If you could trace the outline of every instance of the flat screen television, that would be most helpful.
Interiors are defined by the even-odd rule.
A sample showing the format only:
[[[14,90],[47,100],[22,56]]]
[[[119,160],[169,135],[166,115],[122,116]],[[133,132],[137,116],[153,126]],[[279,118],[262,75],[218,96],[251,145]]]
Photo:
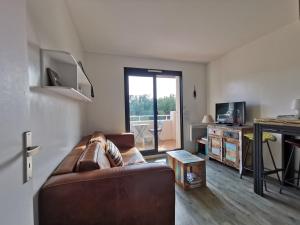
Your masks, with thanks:
[[[217,103],[216,106],[216,117],[215,119],[217,123],[226,124],[230,124],[241,125],[245,124],[246,114],[246,102],[230,102],[226,103]]]

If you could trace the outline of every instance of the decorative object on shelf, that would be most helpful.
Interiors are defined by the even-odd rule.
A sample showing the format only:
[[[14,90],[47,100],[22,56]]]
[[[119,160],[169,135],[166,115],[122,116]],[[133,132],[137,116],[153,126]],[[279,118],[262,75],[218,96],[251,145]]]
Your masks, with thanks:
[[[91,86],[91,97],[94,98],[94,91],[93,86],[85,71],[81,61],[78,61],[78,64],[81,68],[84,74]]]
[[[197,95],[195,85],[194,86],[193,95],[194,99],[196,99]]]
[[[62,84],[60,80],[60,76],[53,70],[50,68],[46,68],[46,71],[50,81],[50,85],[53,86],[62,86]]]
[[[296,115],[295,115],[297,119],[300,119],[300,99],[294,99],[292,103],[292,109],[296,111]]]
[[[297,120],[298,119],[297,116],[293,115],[279,115],[275,118],[282,120]]]
[[[204,115],[203,120],[202,118],[202,123],[207,124],[215,122],[214,121],[211,115],[207,114],[209,115]]]

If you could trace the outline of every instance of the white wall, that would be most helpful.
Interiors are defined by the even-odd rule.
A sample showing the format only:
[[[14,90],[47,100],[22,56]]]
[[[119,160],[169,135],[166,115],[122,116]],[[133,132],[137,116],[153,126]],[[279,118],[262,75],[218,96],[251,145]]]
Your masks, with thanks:
[[[37,192],[46,179],[64,157],[80,139],[83,135],[86,115],[84,110],[85,104],[59,95],[42,92],[37,92],[29,91],[30,115],[30,124],[29,128],[32,132],[33,138],[33,143],[42,147],[41,153],[33,157],[33,170],[34,174],[33,181],[34,202],[34,206],[37,207]],[[41,81],[40,66],[40,48],[64,50],[69,52],[75,56],[78,60],[83,60],[82,48],[74,26],[73,25],[65,2],[60,0],[45,1],[33,0],[28,0],[27,4],[28,8],[27,22],[28,60],[28,64],[29,86],[39,86]],[[35,214],[35,221],[37,224],[37,218]]]
[[[86,68],[95,88],[95,96],[94,103],[88,106],[88,131],[101,130],[105,132],[125,132],[125,114],[124,91],[124,67],[149,68],[182,71],[183,73],[183,99],[184,147],[189,150],[194,150],[194,144],[189,141],[189,124],[193,122],[199,122],[206,111],[206,97],[205,82],[206,78],[205,73],[205,65],[201,64],[151,59],[120,56],[104,55],[98,54],[86,53],[85,56],[86,64]],[[193,92],[194,84],[196,86],[198,98],[194,99],[192,94]]]
[[[28,40],[34,43],[38,43],[42,48],[62,50],[70,52],[79,60],[83,60],[82,53],[82,48],[80,40],[78,36],[77,31],[72,21],[69,11],[68,7],[64,0],[53,0],[49,1],[31,0],[27,0],[27,8],[29,12],[30,16],[30,22],[32,25],[29,24],[28,29]]]
[[[215,103],[219,102],[236,101],[244,100],[247,104],[248,122],[252,122],[254,118],[265,117],[274,117],[280,114],[293,114],[291,107],[291,103],[294,98],[300,98],[300,90],[299,86],[300,82],[300,22],[295,22],[242,47],[230,52],[219,59],[212,62],[208,65],[207,77],[208,91],[208,110],[213,116],[215,113]],[[277,145],[273,145],[278,164],[280,165],[280,145],[278,141]]]
[[[0,103],[1,107],[0,116],[0,141],[1,145],[0,154],[0,212],[1,224],[10,225],[20,224],[25,225],[31,225],[37,221],[36,212],[37,191],[55,167],[79,140],[83,133],[85,121],[83,105],[78,102],[60,96],[41,93],[31,92],[29,87],[39,85],[40,69],[39,47],[65,50],[71,52],[82,60],[81,46],[64,2],[59,0],[52,1],[24,0],[1,0],[0,15],[1,38],[0,45],[0,73],[1,77],[0,88]],[[33,158],[33,180],[23,185],[23,158],[22,133],[29,130],[33,133],[33,144],[42,146],[41,153]]]

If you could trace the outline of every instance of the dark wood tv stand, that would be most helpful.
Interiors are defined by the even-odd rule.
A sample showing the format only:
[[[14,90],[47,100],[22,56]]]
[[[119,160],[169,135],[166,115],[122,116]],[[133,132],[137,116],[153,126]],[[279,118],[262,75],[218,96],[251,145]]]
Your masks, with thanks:
[[[223,124],[211,124],[207,126],[208,142],[208,157],[216,160],[227,165],[239,170],[239,173],[241,173],[242,167],[242,163],[244,156],[243,151],[246,147],[246,141],[244,137],[244,133],[253,133],[253,125],[234,125],[230,126]],[[250,167],[252,164],[252,157],[247,157],[247,167]]]

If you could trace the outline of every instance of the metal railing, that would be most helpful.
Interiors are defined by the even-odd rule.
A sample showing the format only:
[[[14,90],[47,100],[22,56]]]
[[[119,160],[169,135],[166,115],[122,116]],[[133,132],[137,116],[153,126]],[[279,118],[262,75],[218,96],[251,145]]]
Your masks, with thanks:
[[[130,121],[132,122],[145,121],[154,120],[154,115],[133,115],[135,116],[130,116]],[[157,119],[160,120],[170,120],[170,115],[157,115]]]

